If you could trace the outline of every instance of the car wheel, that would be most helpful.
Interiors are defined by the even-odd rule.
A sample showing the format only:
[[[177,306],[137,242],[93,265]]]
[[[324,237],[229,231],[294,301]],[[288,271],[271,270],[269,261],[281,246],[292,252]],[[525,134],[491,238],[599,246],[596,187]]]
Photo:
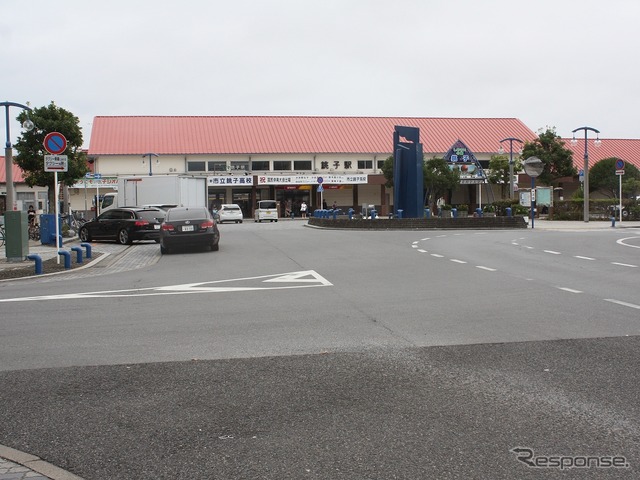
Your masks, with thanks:
[[[121,229],[118,233],[118,242],[123,245],[130,245],[132,242],[129,234],[127,230],[125,229]]]
[[[91,236],[87,228],[81,228],[79,232],[79,237],[82,242],[90,242],[91,240]]]
[[[211,250],[212,252],[219,251],[219,243],[212,243],[211,246]]]
[[[169,253],[169,250],[165,247],[161,245],[160,248],[160,250],[161,254],[165,254]]]
[[[158,244],[160,243],[160,239],[155,239],[155,243],[159,243]]]
[[[239,223],[243,223],[243,220],[240,220]]]

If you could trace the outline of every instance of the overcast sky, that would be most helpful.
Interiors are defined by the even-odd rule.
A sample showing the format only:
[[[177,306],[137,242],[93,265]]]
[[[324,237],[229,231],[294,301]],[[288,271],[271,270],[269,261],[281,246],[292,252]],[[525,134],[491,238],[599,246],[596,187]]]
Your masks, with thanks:
[[[601,130],[601,138],[640,138],[640,63],[638,59],[640,8],[639,0],[387,0],[181,0],[111,0],[104,2],[85,0],[0,0],[0,57],[1,63],[0,100],[44,106],[52,101],[79,117],[88,148],[93,117],[117,115],[266,115],[456,117],[517,117],[534,131],[552,125],[562,137],[570,137],[573,129],[587,125]],[[19,135],[18,110],[11,108],[12,137]]]

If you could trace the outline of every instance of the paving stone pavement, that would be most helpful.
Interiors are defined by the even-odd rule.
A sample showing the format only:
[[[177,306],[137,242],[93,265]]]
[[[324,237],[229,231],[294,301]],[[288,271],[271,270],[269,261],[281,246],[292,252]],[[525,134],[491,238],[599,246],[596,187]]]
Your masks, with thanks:
[[[10,461],[0,457],[0,480],[21,480],[25,479],[36,480],[50,480],[50,478],[21,465]]]

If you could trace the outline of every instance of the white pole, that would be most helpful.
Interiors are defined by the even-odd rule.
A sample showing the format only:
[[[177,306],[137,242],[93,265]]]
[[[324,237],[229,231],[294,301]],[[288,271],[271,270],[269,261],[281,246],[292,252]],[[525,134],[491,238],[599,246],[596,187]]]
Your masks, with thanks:
[[[59,199],[58,182],[58,178],[57,171],[54,171],[54,198],[55,206],[54,210],[55,216],[55,241],[56,253],[60,247],[58,241],[59,243],[59,234],[60,236],[59,227]],[[60,265],[60,255],[56,255],[57,264]]]
[[[619,175],[619,221],[622,222],[622,175]]]

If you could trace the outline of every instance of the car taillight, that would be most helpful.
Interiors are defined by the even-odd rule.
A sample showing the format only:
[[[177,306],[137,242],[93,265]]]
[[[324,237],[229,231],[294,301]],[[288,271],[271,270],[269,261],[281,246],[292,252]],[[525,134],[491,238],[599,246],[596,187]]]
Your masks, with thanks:
[[[209,220],[202,223],[201,226],[202,229],[211,228],[214,226],[214,222],[210,220]]]
[[[138,220],[135,222],[135,226],[137,227],[141,227],[149,224],[149,222],[145,220]]]
[[[174,231],[175,229],[173,225],[172,224],[168,224],[164,223],[161,225],[161,229],[165,231]]]

